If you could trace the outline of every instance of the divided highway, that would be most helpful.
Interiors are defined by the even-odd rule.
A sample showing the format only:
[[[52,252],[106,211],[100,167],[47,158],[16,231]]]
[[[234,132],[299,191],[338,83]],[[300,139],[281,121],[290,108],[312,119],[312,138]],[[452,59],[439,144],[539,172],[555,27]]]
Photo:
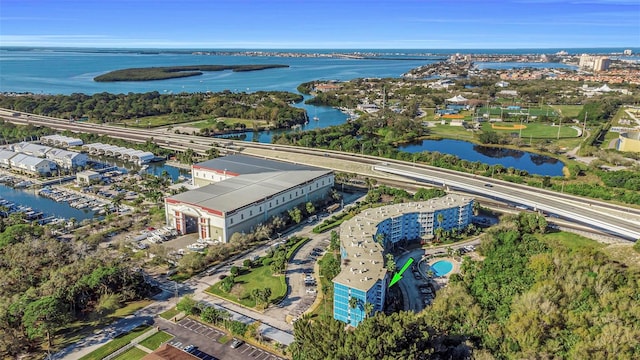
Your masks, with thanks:
[[[76,123],[61,119],[31,114],[19,113],[6,109],[0,109],[0,117],[7,121],[19,124],[29,124],[48,127],[63,131],[94,133],[136,142],[152,141],[163,147],[182,152],[189,148],[202,155],[213,146],[219,147],[221,152],[240,152],[244,149],[251,148],[253,152],[259,149],[269,152],[296,154],[295,162],[316,165],[314,159],[330,157],[333,162],[347,162],[370,165],[383,179],[387,173],[407,177],[407,182],[415,183],[416,180],[474,194],[479,194],[544,211],[591,226],[630,240],[640,239],[640,210],[593,199],[589,199],[484,177],[423,165],[371,156],[319,149],[313,149],[271,144],[227,140],[189,135],[179,135],[147,129],[135,129],[83,123]]]

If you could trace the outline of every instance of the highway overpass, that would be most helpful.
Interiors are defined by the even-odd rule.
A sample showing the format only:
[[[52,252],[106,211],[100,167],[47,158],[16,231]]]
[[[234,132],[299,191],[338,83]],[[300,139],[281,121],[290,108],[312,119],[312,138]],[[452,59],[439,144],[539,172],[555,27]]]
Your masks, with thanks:
[[[252,155],[269,157],[281,160],[335,169],[339,171],[356,172],[349,168],[367,168],[375,171],[363,171],[361,175],[385,178],[391,174],[412,179],[412,184],[416,179],[426,183],[453,188],[458,191],[488,196],[505,201],[524,205],[585,224],[631,240],[640,239],[640,210],[595,199],[589,199],[494,179],[430,166],[360,154],[346,153],[323,149],[313,149],[282,145],[237,141],[190,135],[176,134],[148,129],[137,129],[82,123],[73,123],[67,120],[32,114],[18,113],[8,109],[0,109],[0,115],[4,120],[20,124],[29,124],[76,132],[95,133],[136,142],[144,142],[152,139],[161,146],[178,151],[192,150],[203,155],[210,147],[218,147],[221,152],[251,152]]]

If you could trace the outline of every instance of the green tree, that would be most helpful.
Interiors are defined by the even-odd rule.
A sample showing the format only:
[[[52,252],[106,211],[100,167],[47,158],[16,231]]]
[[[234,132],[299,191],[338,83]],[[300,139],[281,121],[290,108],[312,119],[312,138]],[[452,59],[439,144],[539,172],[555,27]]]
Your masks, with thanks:
[[[302,220],[302,212],[298,207],[294,207],[293,209],[288,210],[288,213],[292,220],[297,224],[299,224]]]
[[[397,270],[397,266],[393,255],[391,254],[386,254],[386,258],[387,262],[386,263],[386,267],[388,272],[393,274]]]
[[[367,302],[365,302],[364,307],[364,312],[366,317],[367,317],[371,316],[374,309],[374,304]]]
[[[351,309],[355,309],[358,305],[359,304],[359,300],[358,299],[354,297],[350,297],[348,302],[349,306]]]
[[[315,213],[316,210],[315,207],[312,202],[307,202],[305,205],[305,207],[307,214],[311,214]]]
[[[67,306],[59,299],[52,296],[47,296],[30,302],[25,309],[22,318],[22,323],[25,329],[27,336],[31,339],[42,338],[46,338],[49,349],[52,345],[51,335],[58,327],[66,323],[70,318]]]
[[[235,265],[230,268],[230,272],[233,277],[236,277],[239,273],[239,268]]]
[[[340,246],[339,241],[339,237],[338,233],[334,230],[332,230],[330,234],[330,249],[334,251],[335,251],[339,250]]]
[[[185,313],[185,314],[190,315],[196,314],[198,311],[198,304],[196,300],[194,300],[192,295],[186,295],[177,303],[176,308],[178,310]]]

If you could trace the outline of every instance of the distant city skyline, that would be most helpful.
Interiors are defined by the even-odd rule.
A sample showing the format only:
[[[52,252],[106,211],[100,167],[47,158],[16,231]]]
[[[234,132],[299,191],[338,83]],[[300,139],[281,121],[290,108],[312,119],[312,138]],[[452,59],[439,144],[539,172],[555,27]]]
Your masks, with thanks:
[[[636,0],[508,0],[501,1],[445,0],[214,0],[2,0],[0,12],[0,46],[147,48],[168,48],[315,49],[485,49],[552,48],[640,48],[640,3]]]

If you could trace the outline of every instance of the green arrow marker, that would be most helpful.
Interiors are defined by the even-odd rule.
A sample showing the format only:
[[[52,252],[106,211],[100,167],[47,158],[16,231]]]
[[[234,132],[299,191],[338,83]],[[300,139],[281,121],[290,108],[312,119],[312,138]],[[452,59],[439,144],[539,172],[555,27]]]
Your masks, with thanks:
[[[409,258],[408,260],[401,269],[398,273],[394,274],[394,275],[389,285],[389,287],[390,287],[400,280],[401,278],[402,280],[402,275],[414,261],[413,258]]]

